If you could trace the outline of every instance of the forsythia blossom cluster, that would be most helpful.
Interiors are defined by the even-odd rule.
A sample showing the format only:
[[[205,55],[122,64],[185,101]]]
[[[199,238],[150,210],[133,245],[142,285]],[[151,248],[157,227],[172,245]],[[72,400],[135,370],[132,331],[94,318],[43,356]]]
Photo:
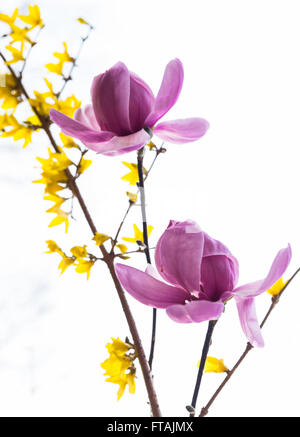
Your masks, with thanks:
[[[112,338],[112,343],[107,343],[106,347],[110,356],[100,366],[105,370],[108,377],[106,381],[114,383],[119,385],[118,396],[118,401],[124,393],[126,387],[128,384],[129,393],[135,393],[135,377],[136,369],[134,363],[136,356],[133,345],[127,342],[125,343],[118,338],[116,339]]]
[[[0,89],[0,107],[6,112],[0,115],[0,129],[2,137],[10,137],[14,140],[24,140],[23,147],[26,147],[31,141],[33,132],[38,131],[41,126],[45,123],[49,123],[49,113],[50,109],[54,109],[72,117],[81,104],[74,95],[61,99],[59,91],[55,92],[52,84],[46,77],[45,80],[47,91],[33,91],[34,97],[25,96],[25,92],[20,83],[27,59],[31,49],[37,44],[32,38],[32,33],[37,29],[41,30],[44,26],[43,22],[40,15],[40,11],[38,5],[29,5],[28,15],[21,15],[16,8],[12,15],[0,14],[0,21],[4,22],[8,26],[9,30],[3,37],[8,39],[8,43],[5,47],[7,59],[6,64],[8,68],[8,72],[4,74]],[[25,101],[24,96],[30,105],[31,115],[24,120],[23,117],[16,115],[16,111],[20,104]],[[61,68],[67,62],[74,62],[74,59],[68,54],[66,43],[63,42],[65,51],[62,54],[58,53],[53,54],[59,57],[59,64]],[[19,70],[15,75],[10,68],[16,65]]]
[[[59,152],[53,152],[48,148],[48,158],[37,158],[41,165],[42,170],[41,179],[34,181],[36,183],[40,183],[45,185],[45,195],[43,199],[54,202],[53,206],[45,212],[56,214],[56,217],[50,222],[49,227],[55,226],[64,223],[66,232],[68,231],[69,221],[69,217],[73,211],[66,211],[61,208],[64,203],[73,197],[65,197],[58,193],[68,188],[69,177],[68,176],[67,171],[71,167],[75,168],[75,178],[77,177],[85,171],[91,163],[91,161],[85,159],[82,154],[78,164],[76,164],[68,158],[62,148],[59,148]],[[72,140],[61,134],[61,138],[66,148],[77,147],[75,143],[72,147]]]
[[[69,256],[58,246],[56,242],[52,240],[45,241],[48,246],[48,253],[58,253],[62,258],[60,262],[58,267],[63,274],[69,266],[74,265],[76,272],[81,273],[87,273],[87,279],[89,279],[91,270],[97,260],[97,257],[87,251],[87,245],[81,246],[75,246],[70,249],[71,255]]]

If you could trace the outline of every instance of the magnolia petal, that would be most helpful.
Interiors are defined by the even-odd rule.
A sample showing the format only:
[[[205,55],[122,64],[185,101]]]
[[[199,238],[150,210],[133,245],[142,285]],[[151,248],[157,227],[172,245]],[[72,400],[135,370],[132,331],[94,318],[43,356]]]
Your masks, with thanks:
[[[264,347],[264,342],[259,324],[256,313],[255,303],[254,298],[238,298],[237,296],[236,301],[239,317],[242,329],[247,339],[253,347]]]
[[[120,155],[135,150],[137,150],[145,145],[150,139],[150,134],[143,129],[133,134],[119,137],[110,132],[106,132],[93,130],[79,122],[55,110],[51,109],[50,112],[50,119],[59,126],[64,134],[79,139],[90,149],[98,153],[101,153],[110,156]],[[84,114],[80,113],[78,117],[83,119]]]
[[[203,300],[198,301],[191,301],[184,305],[173,305],[167,308],[166,311],[169,317],[176,322],[181,323],[190,323],[194,322],[199,323],[208,320],[217,319],[222,313],[224,309],[224,304],[221,302],[214,302]]]
[[[165,284],[147,273],[143,272],[132,267],[121,264],[115,264],[115,271],[122,285],[129,294],[142,303],[149,306],[159,308],[166,308],[174,304],[179,303],[183,304],[188,297],[187,293],[182,289]]]
[[[274,283],[283,275],[287,268],[290,262],[292,254],[290,244],[285,248],[280,250],[277,254],[273,262],[269,272],[265,279],[260,280],[237,287],[234,291],[234,295],[242,297],[253,297],[258,295],[262,293],[271,288]]]
[[[114,136],[112,139],[105,143],[96,144],[92,147],[88,146],[98,153],[100,153],[111,156],[119,155],[130,152],[130,151],[137,150],[144,146],[151,138],[149,134],[143,128],[141,130],[135,133],[125,136]]]
[[[91,128],[92,129],[101,131],[100,130],[100,128],[97,122],[92,105],[87,105],[83,108],[79,108],[75,111],[74,115],[74,119],[79,122]]]
[[[125,64],[119,62],[104,73],[99,75],[94,78],[91,90],[91,94],[94,112],[98,123],[102,130],[106,130],[114,133],[119,136],[126,135],[132,132],[130,123],[129,112],[130,84],[130,74]]]
[[[179,285],[189,292],[196,291],[200,291],[200,275],[201,265],[204,243],[204,234],[196,223],[192,221],[178,222],[170,221],[169,226],[160,238],[157,244],[155,252],[155,260],[157,269],[160,275],[167,281],[175,285]]]
[[[50,109],[50,117],[53,122],[59,126],[64,134],[71,137],[75,137],[85,143],[85,142],[93,144],[104,142],[106,142],[113,138],[114,134],[110,132],[104,131],[97,131],[90,128],[80,122],[73,119],[58,111],[54,109]]]
[[[202,137],[205,134],[209,127],[209,123],[205,120],[201,118],[190,118],[186,119],[181,119],[159,123],[154,129],[154,133],[161,139],[168,142],[178,144],[186,143],[195,141]]]
[[[137,131],[145,126],[145,121],[154,106],[155,98],[152,91],[148,85],[140,78],[134,73],[130,72],[130,93],[129,110],[130,122],[132,131]]]
[[[222,255],[217,255],[215,256],[203,257],[201,267],[201,282],[204,290],[210,300],[224,299],[223,296],[224,293],[233,290],[234,286],[236,282],[236,274],[234,265],[229,257]]]
[[[147,118],[145,122],[145,126],[152,127],[163,115],[167,113],[176,102],[178,98],[182,88],[183,80],[184,75],[183,66],[180,60],[176,58],[168,63],[166,67],[161,85],[159,91],[155,100],[155,103],[152,111]]]

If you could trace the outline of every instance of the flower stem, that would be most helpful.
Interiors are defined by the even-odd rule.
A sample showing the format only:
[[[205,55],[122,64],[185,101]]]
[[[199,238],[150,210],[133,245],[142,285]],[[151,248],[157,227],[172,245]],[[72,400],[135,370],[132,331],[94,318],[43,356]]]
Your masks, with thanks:
[[[227,375],[208,402],[202,409],[199,417],[203,417],[207,415],[209,409],[221,391],[230,379],[233,374],[242,362],[246,357],[249,352],[253,349],[253,346],[248,342],[244,351],[237,361],[232,369],[227,372]],[[290,283],[300,271],[300,268],[298,268],[285,285],[282,289],[279,294],[272,296],[272,302],[263,320],[260,325],[260,328],[262,328],[266,322],[269,317],[275,306],[279,301],[282,294]]]
[[[197,400],[204,369],[205,364],[211,341],[214,328],[217,322],[217,320],[210,320],[208,324],[208,327],[203,347],[201,357],[198,373],[196,382],[192,399],[191,405],[187,407],[187,408],[190,413],[190,417],[194,417]]]
[[[139,180],[138,184],[139,188],[141,203],[142,220],[143,230],[143,238],[145,246],[144,250],[146,258],[148,264],[151,264],[151,260],[149,248],[147,223],[146,212],[145,192],[144,185],[143,162],[145,148],[138,150],[137,157],[137,161]],[[154,356],[156,333],[157,309],[153,307],[152,324],[152,330],[150,351],[149,358],[148,362],[151,370]]]

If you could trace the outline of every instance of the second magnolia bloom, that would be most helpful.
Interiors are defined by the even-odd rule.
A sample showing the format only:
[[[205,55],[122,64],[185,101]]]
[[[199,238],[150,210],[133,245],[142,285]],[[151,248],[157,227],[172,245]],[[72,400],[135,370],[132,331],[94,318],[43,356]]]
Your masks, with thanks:
[[[207,320],[217,319],[222,313],[224,309],[224,303],[231,298],[235,298],[242,328],[249,342],[254,346],[263,346],[263,340],[256,315],[254,297],[269,289],[282,276],[289,264],[291,257],[291,250],[290,246],[279,251],[265,279],[237,287],[239,267],[237,259],[230,252],[224,244],[212,238],[200,229],[197,223],[190,220],[179,222],[171,220],[168,227],[159,240],[156,247],[155,256],[156,267],[161,277],[150,264],[145,273],[132,267],[116,263],[116,272],[122,285],[131,295],[144,304],[158,308],[164,308],[170,318],[179,323],[201,322]],[[163,282],[163,278],[167,283]]]
[[[184,76],[182,62],[178,59],[174,59],[167,64],[160,88],[156,98],[148,85],[134,73],[129,71],[124,63],[119,62],[104,73],[99,75],[94,78],[91,89],[92,104],[77,110],[73,119],[56,110],[50,110],[50,116],[53,122],[57,124],[66,135],[77,138],[83,142],[87,147],[97,152],[111,156],[126,153],[140,148],[150,141],[153,131],[160,139],[173,143],[185,143],[197,140],[204,135],[208,128],[208,122],[201,118],[191,118],[168,121],[156,124],[175,104],[181,91]]]

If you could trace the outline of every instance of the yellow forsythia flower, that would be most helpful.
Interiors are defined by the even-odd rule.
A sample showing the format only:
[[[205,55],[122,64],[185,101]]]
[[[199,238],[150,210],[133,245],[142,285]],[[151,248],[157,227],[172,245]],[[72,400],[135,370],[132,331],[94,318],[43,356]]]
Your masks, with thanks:
[[[65,230],[66,234],[68,232],[69,224],[68,214],[62,210],[59,209],[54,212],[58,215],[49,223],[48,227],[51,227],[59,225],[63,223],[65,224]],[[49,210],[46,212],[50,212]],[[55,211],[50,211],[53,212]]]
[[[129,182],[130,185],[136,185],[139,180],[138,169],[138,168],[137,164],[134,163],[122,162],[128,169],[129,167],[130,172],[123,176],[121,179],[125,181]],[[146,176],[147,173],[147,170],[143,167],[143,172]]]
[[[126,194],[128,197],[130,202],[135,203],[137,201],[138,195],[136,193],[126,192]]]
[[[126,253],[128,248],[127,247],[126,245],[122,244],[117,244],[116,247],[118,247],[120,250],[122,254]]]
[[[83,18],[79,18],[76,20],[82,24],[88,25],[88,24]]]
[[[126,387],[128,384],[129,391],[131,394],[135,393],[135,374],[136,370],[133,362],[137,356],[134,354],[130,354],[129,351],[133,348],[132,345],[125,343],[118,338],[116,339],[112,338],[113,343],[108,343],[106,347],[110,355],[102,364],[101,362],[101,367],[106,371],[105,375],[109,376],[106,380],[107,382],[111,382],[119,385],[119,389],[117,395],[119,400],[124,393]]]
[[[146,145],[149,147],[150,151],[153,151],[151,150],[156,149],[156,145],[151,141]]]
[[[37,5],[29,5],[28,8],[28,15],[19,15],[19,18],[25,23],[30,25],[31,26],[30,30],[37,26],[41,27],[43,26],[43,22],[41,18],[39,6]]]
[[[58,269],[61,269],[61,274],[65,272],[65,271],[70,265],[74,264],[74,259],[71,257],[69,257],[64,254],[63,253],[61,262],[59,264]]]
[[[11,17],[8,15],[4,14],[0,14],[0,21],[2,21],[6,23],[10,26],[15,23],[15,22],[18,17],[18,8],[16,8],[13,13]]]
[[[137,226],[136,224],[133,225],[134,229],[134,236],[133,238],[123,237],[121,238],[125,241],[134,243],[138,241],[144,242],[143,233]],[[153,226],[149,225],[147,228],[148,235],[149,237],[153,229]]]
[[[43,198],[46,200],[53,201],[54,205],[45,212],[50,213],[55,213],[56,217],[50,222],[49,227],[52,227],[64,223],[66,232],[67,234],[69,223],[69,214],[60,208],[66,199],[57,195],[57,191],[59,191],[66,188],[67,178],[65,171],[73,162],[63,153],[53,152],[49,149],[48,152],[50,157],[44,158],[37,157],[37,160],[41,163],[42,169],[42,179],[33,182],[38,183],[46,184],[45,193],[49,194]],[[62,186],[58,184],[64,184]]]
[[[25,28],[21,28],[13,24],[11,26],[12,32],[9,34],[12,39],[13,42],[20,42],[21,44],[22,50],[26,41],[32,45],[34,45],[33,41],[32,41],[28,35],[28,32],[32,29]]]
[[[78,263],[75,270],[79,273],[87,273],[87,279],[89,279],[90,275],[91,268],[92,268],[95,262],[94,260],[86,260],[79,258],[77,260]]]
[[[37,91],[34,91],[35,98],[29,99],[29,103],[35,108],[40,115],[44,116],[48,116],[51,108],[55,109],[63,113],[68,116],[72,117],[75,111],[80,107],[81,103],[74,95],[69,96],[64,100],[58,99],[53,90],[53,85],[45,77],[45,81],[48,88],[48,91],[41,93]],[[64,144],[68,148],[75,147],[79,149],[81,148],[73,142],[67,141],[65,135],[61,134],[61,138]]]
[[[82,174],[92,163],[92,161],[90,160],[88,160],[83,157],[82,157],[78,166],[77,170],[77,174]]]
[[[11,115],[7,116],[5,120],[2,119],[1,121],[3,124],[4,120],[6,123],[5,127],[12,128],[9,130],[5,130],[7,131],[2,132],[1,137],[12,137],[16,141],[22,139],[24,140],[23,147],[24,149],[31,141],[32,129],[19,123],[15,117],[11,114]]]
[[[204,372],[209,373],[213,372],[214,373],[223,373],[228,371],[228,369],[224,364],[224,360],[222,359],[218,359],[214,357],[208,356],[205,363]],[[198,366],[199,368],[200,363],[199,361]]]
[[[91,239],[94,240],[96,242],[97,246],[101,246],[104,242],[108,240],[110,237],[105,234],[96,232],[95,236]]]
[[[126,387],[128,384],[129,392],[129,393],[134,394],[136,389],[135,384],[135,373],[130,373],[132,372],[126,373],[124,372],[119,375],[113,376],[112,376],[106,379],[107,382],[111,382],[119,385],[119,389],[117,393],[118,399],[117,397],[118,401],[123,395]]]
[[[66,42],[63,42],[64,50],[64,52],[54,52],[53,55],[55,57],[59,60],[59,62],[55,64],[56,63],[49,63],[44,66],[51,72],[59,75],[63,75],[63,69],[64,63],[69,62],[74,62],[74,58],[69,55]]]
[[[61,274],[71,265],[73,264],[75,260],[71,257],[68,257],[57,244],[56,242],[52,240],[45,241],[48,246],[49,251],[45,253],[59,253],[57,254],[61,255],[62,259],[59,264],[57,268],[61,270]]]
[[[69,149],[74,148],[76,148],[80,150],[80,146],[76,144],[72,138],[65,135],[66,134],[60,133],[59,135],[64,147]]]
[[[87,252],[86,248],[87,246],[85,245],[83,246],[74,246],[74,247],[70,249],[71,254],[77,258],[83,258],[87,256]]]
[[[73,117],[74,112],[81,106],[81,102],[74,96],[76,95],[72,95],[63,100],[55,100],[55,104],[52,107],[70,117]]]
[[[45,253],[57,253],[61,254],[63,253],[60,247],[59,247],[55,241],[51,240],[47,240],[46,243],[48,246],[48,252]]]
[[[279,294],[284,287],[287,282],[283,282],[282,276],[277,282],[275,282],[271,288],[267,290],[267,294],[268,293],[273,296]]]
[[[0,86],[0,100],[2,101],[1,106],[4,110],[11,109],[16,109],[17,105],[20,103],[21,99],[21,94],[17,86],[17,84],[12,74],[8,73],[2,76],[4,76],[3,85],[5,86]]]
[[[16,63],[20,61],[24,61],[23,51],[23,47],[22,46],[20,50],[15,47],[9,45],[5,47],[11,54],[13,58],[5,63],[8,65],[10,65]]]

